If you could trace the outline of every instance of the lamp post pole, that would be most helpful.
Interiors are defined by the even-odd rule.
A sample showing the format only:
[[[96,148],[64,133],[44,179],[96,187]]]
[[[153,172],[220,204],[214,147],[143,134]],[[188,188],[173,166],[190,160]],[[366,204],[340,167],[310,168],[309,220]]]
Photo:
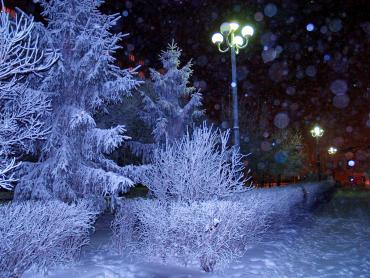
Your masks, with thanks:
[[[331,167],[333,179],[335,182],[335,166],[336,168],[335,161],[335,155],[337,152],[337,148],[333,147],[331,147],[328,149],[328,153],[331,158],[330,161],[331,163]]]
[[[234,146],[239,149],[240,147],[240,136],[238,116],[238,108],[237,85],[237,77],[236,60],[236,56],[239,52],[239,49],[245,48],[247,45],[250,37],[253,35],[254,31],[252,27],[248,25],[244,26],[241,31],[241,36],[234,33],[239,29],[239,24],[231,22],[231,23],[226,22],[221,25],[220,29],[220,33],[215,33],[212,37],[212,42],[217,45],[219,51],[224,53],[230,50],[231,54],[232,78],[231,86],[232,102],[233,128]],[[225,40],[226,48],[223,49],[221,45]]]
[[[320,152],[319,137],[316,137],[316,159],[317,171],[317,175],[319,182],[321,179],[321,163]]]
[[[319,126],[315,126],[311,131],[312,136],[316,139],[316,159],[317,173],[317,177],[320,182],[321,179],[321,167],[320,150],[319,139],[321,138],[324,132],[324,130]]]
[[[231,85],[232,89],[232,101],[233,117],[233,121],[234,141],[234,145],[239,148],[240,146],[240,133],[239,129],[238,110],[238,105],[237,84],[237,77],[236,62],[236,58],[235,47],[231,47],[231,54],[232,74],[232,81]]]

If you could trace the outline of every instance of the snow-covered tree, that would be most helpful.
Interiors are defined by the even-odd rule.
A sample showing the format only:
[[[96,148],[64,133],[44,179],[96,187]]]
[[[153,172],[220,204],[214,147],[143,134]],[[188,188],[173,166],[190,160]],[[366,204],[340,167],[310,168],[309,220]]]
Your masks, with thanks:
[[[45,94],[39,90],[31,90],[24,79],[31,74],[39,74],[52,66],[58,58],[55,52],[47,49],[43,51],[39,48],[38,37],[34,35],[35,24],[32,17],[29,17],[20,11],[16,13],[13,19],[6,11],[2,0],[2,7],[0,13],[0,188],[12,189],[12,183],[15,179],[11,173],[17,166],[16,157],[24,153],[30,153],[33,149],[33,142],[39,139],[44,139],[48,131],[43,122],[43,117],[50,107],[49,102]]]
[[[102,129],[97,126],[93,117],[96,112],[104,109],[108,103],[118,102],[124,97],[130,95],[131,90],[137,86],[139,82],[133,78],[133,72],[129,70],[122,70],[114,64],[115,60],[114,54],[120,47],[118,43],[124,35],[111,33],[110,28],[115,25],[120,18],[118,14],[110,15],[103,14],[97,9],[104,2],[100,0],[59,0],[51,1],[39,0],[44,10],[43,15],[48,18],[48,31],[45,36],[49,43],[60,50],[61,59],[44,80],[40,86],[44,91],[48,91],[53,97],[52,101],[51,132],[43,146],[40,159],[37,164],[30,164],[23,168],[26,174],[17,187],[15,198],[20,199],[45,199],[57,197],[63,200],[72,200],[80,196],[114,194],[120,191],[126,191],[134,182],[126,174],[131,171],[133,167],[123,168],[119,167],[106,156],[130,137],[124,135],[125,127],[121,125],[106,129]]]
[[[189,80],[193,72],[191,61],[182,67],[180,65],[181,50],[173,41],[164,52],[163,50],[159,57],[163,67],[160,71],[154,69],[150,69],[151,81],[143,88],[142,93],[144,107],[140,114],[143,121],[152,129],[153,137],[155,143],[162,143],[166,140],[172,140],[180,138],[185,134],[187,129],[191,126],[194,120],[202,116],[204,112],[201,108],[202,104],[202,95],[197,89],[189,84]],[[153,150],[154,144],[141,144],[133,141],[130,145],[133,151],[138,154],[145,154]]]
[[[157,198],[163,201],[173,200],[184,201],[189,203],[195,201],[217,199],[226,197],[238,192],[242,192],[246,190],[245,186],[243,156],[238,151],[233,148],[228,147],[229,131],[223,132],[210,128],[204,125],[193,130],[192,134],[188,131],[183,138],[171,142],[167,141],[163,147],[158,147],[154,153],[151,166],[141,180]]]

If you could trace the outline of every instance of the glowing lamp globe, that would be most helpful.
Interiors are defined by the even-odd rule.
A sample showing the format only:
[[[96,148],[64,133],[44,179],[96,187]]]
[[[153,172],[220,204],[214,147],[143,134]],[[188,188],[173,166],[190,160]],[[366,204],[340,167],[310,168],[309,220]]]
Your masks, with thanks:
[[[328,149],[328,153],[331,155],[332,155],[336,154],[337,150],[335,147],[331,147]]]
[[[321,137],[323,135],[324,131],[321,127],[317,126],[315,126],[311,131],[311,135],[316,138]]]
[[[230,23],[226,22],[222,24],[221,24],[220,28],[220,32],[223,34],[228,35],[230,33],[231,29]]]
[[[235,31],[239,28],[239,24],[234,22],[230,23],[230,29],[231,31]]]
[[[241,32],[244,37],[251,36],[253,36],[254,32],[254,30],[251,26],[247,25],[248,26],[244,26]]]
[[[212,38],[212,42],[215,44],[219,44],[223,42],[224,39],[222,34],[220,33],[217,33],[213,34]]]
[[[242,37],[240,36],[235,36],[233,42],[233,44],[238,46],[242,46],[244,41]]]

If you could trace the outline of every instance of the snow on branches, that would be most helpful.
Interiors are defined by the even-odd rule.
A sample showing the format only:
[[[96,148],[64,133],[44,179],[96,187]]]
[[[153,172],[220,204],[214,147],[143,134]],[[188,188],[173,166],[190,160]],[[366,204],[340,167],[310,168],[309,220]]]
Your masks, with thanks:
[[[6,12],[2,1],[2,8],[0,12],[0,187],[8,189],[12,188],[13,177],[10,173],[18,164],[15,163],[14,157],[20,155],[24,152],[28,153],[32,151],[32,143],[39,139],[44,139],[48,131],[43,122],[42,118],[49,109],[49,102],[46,96],[40,91],[29,89],[24,79],[30,74],[38,74],[50,68],[56,61],[58,57],[54,51],[46,49],[45,52],[39,49],[38,37],[33,34],[34,30],[34,22],[32,17],[29,17],[22,12],[15,13],[14,19]]]
[[[0,273],[0,277],[20,277],[27,270],[32,267],[43,270],[56,264],[69,262],[74,260],[84,245],[88,244],[89,240],[89,234],[95,220],[97,213],[87,201],[80,201],[78,204],[68,205],[59,201],[39,202],[29,201],[0,206]]]
[[[119,102],[123,97],[130,96],[131,92],[140,82],[135,79],[131,70],[121,69],[115,65],[114,53],[120,48],[119,41],[123,38],[123,34],[112,34],[110,30],[120,18],[118,14],[110,15],[103,14],[97,9],[104,1],[88,0],[58,0],[54,1],[39,1],[44,9],[43,15],[49,18],[45,39],[60,51],[61,59],[39,86],[52,95],[52,110],[50,121],[51,131],[43,148],[39,162],[31,165],[27,165],[28,173],[20,182],[15,193],[17,199],[46,199],[56,197],[66,201],[85,196],[100,195],[114,195],[121,191],[127,191],[134,183],[124,167],[119,167],[105,156],[128,139],[123,125],[106,129],[98,127],[94,118],[95,113],[105,109],[107,104]]]
[[[159,262],[160,263],[177,264],[185,266],[194,265],[200,266],[204,271],[209,272],[226,267],[232,261],[241,256],[244,252],[245,244],[254,236],[245,229],[250,223],[255,214],[253,209],[246,210],[242,203],[228,200],[193,202],[189,204],[181,202],[172,202],[168,204],[164,204],[158,200],[152,199],[142,200],[128,200],[123,203],[112,224],[114,246],[122,253],[130,255],[139,260]],[[255,221],[256,225],[260,224]]]
[[[166,201],[172,199],[188,202],[195,201],[215,199],[226,197],[238,192],[242,192],[246,190],[245,186],[243,156],[238,151],[233,148],[228,147],[229,131],[223,132],[217,129],[214,130],[204,125],[194,129],[193,133],[187,132],[183,138],[172,142],[167,141],[162,149],[160,146],[155,152],[152,162],[152,167],[148,168],[146,175],[142,178],[142,182],[152,191],[155,196],[161,200]]]
[[[193,72],[191,61],[182,67],[180,65],[181,50],[173,41],[166,50],[162,51],[159,57],[163,67],[164,71],[152,69],[150,70],[151,80],[142,90],[143,108],[139,113],[142,120],[151,128],[153,137],[155,143],[163,143],[166,139],[170,141],[181,138],[189,127],[193,124],[195,119],[199,119],[205,111],[201,110],[202,102],[202,94],[194,87],[189,85],[189,80]],[[147,154],[152,152],[156,144],[144,144],[140,142],[129,142],[130,147],[136,155],[142,155],[144,159],[151,156]]]
[[[182,138],[171,142],[167,140],[163,146],[158,146],[154,153],[151,164],[142,176],[141,181],[151,191],[153,199],[128,201],[123,202],[112,225],[114,242],[119,251],[123,252],[127,251],[139,257],[164,263],[173,262],[185,265],[198,263],[204,271],[210,272],[225,265],[231,260],[243,254],[246,243],[253,236],[245,232],[255,211],[244,208],[243,204],[233,199],[237,193],[246,192],[249,187],[245,185],[243,157],[236,149],[227,146],[229,139],[229,131],[223,132],[217,129],[208,128],[204,123],[202,127],[194,128],[192,133],[188,131]]]
[[[151,77],[153,85],[153,97],[143,94],[144,98],[144,109],[141,117],[153,128],[153,134],[157,142],[164,140],[166,136],[171,140],[179,138],[185,133],[187,126],[189,126],[194,118],[203,114],[203,111],[199,110],[201,104],[202,97],[199,91],[189,85],[189,79],[192,74],[191,64],[190,60],[184,67],[180,68],[180,63],[181,51],[174,42],[168,46],[168,48],[160,54],[160,60],[165,71],[164,75],[158,71],[151,69]],[[184,99],[188,98],[190,99],[183,104]]]

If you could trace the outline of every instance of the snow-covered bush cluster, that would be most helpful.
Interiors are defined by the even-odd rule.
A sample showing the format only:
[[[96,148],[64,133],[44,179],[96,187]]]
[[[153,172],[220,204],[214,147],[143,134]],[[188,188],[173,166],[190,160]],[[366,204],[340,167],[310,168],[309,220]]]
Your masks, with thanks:
[[[93,224],[97,214],[88,202],[82,201],[72,205],[68,205],[59,201],[36,202],[32,201],[15,203],[0,206],[0,277],[19,277],[29,268],[34,267],[39,270],[44,270],[56,264],[68,262],[74,260],[79,253],[82,246],[86,245],[89,241],[89,233],[93,228]]]
[[[273,225],[284,223],[296,212],[296,209],[304,204],[304,194],[301,187],[296,186],[294,187],[279,187],[264,189],[254,189],[239,195],[238,199],[243,203],[246,208],[253,208],[255,211],[255,217],[254,221],[261,223],[266,227]],[[258,204],[258,206],[253,206],[254,204]]]
[[[126,201],[117,214],[112,226],[114,243],[121,253],[127,252],[136,258],[164,263],[187,265],[198,265],[207,272],[224,267],[230,262],[244,254],[246,245],[254,235],[245,228],[254,220],[253,210],[245,210],[242,203],[230,200],[187,202],[174,201],[167,204],[155,199]]]
[[[297,216],[299,211],[303,209],[311,209],[322,198],[333,189],[334,184],[330,182],[322,182],[320,183],[305,183],[282,187],[256,189],[250,190],[242,194],[239,194],[237,198],[241,201],[246,208],[251,208],[255,209],[255,217],[254,221],[257,223],[264,223],[264,226],[269,227],[273,225],[278,225],[283,224]],[[258,206],[254,206],[254,204],[258,204]]]
[[[29,88],[26,78],[30,75],[37,73],[39,75],[53,65],[58,58],[55,52],[47,49],[43,50],[39,49],[38,37],[34,33],[34,23],[33,18],[28,16],[21,12],[16,13],[13,19],[2,6],[0,13],[0,188],[12,189],[12,184],[15,180],[13,176],[13,170],[17,167],[16,158],[25,153],[33,153],[33,143],[37,140],[45,138],[48,130],[44,123],[43,118],[50,108],[49,102],[46,96],[39,90]]]
[[[222,132],[217,129],[214,130],[203,124],[203,127],[195,128],[192,133],[188,131],[183,138],[171,142],[167,141],[163,147],[158,147],[155,151],[150,167],[142,178],[142,181],[156,197],[162,201],[169,201],[173,199],[177,201],[191,202],[216,199],[226,197],[238,192],[242,192],[246,190],[245,186],[243,156],[235,149],[228,146],[230,131]]]
[[[231,260],[243,254],[249,234],[245,228],[251,221],[253,210],[245,210],[242,204],[232,199],[233,195],[247,190],[243,173],[244,167],[241,156],[236,149],[227,147],[229,132],[222,132],[216,129],[208,128],[205,124],[201,127],[195,128],[193,133],[187,132],[184,138],[167,143],[155,151],[151,166],[143,177],[143,182],[150,190],[154,199],[132,201],[124,203],[117,214],[113,224],[113,237],[115,244],[121,252],[127,251],[146,258],[163,262],[174,262],[184,264],[198,263],[206,271],[212,271],[227,264]]]

